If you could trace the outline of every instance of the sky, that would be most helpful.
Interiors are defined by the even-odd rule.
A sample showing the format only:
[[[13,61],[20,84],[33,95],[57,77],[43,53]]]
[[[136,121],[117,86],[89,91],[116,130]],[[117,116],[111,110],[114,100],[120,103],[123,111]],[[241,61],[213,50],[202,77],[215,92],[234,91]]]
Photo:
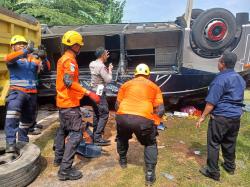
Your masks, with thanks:
[[[174,21],[176,17],[181,16],[185,11],[187,0],[126,0],[126,3],[124,11],[124,15],[122,21],[125,22],[153,22],[170,21]],[[225,8],[229,10],[233,13],[242,12],[250,12],[250,0],[193,0],[193,8],[199,8],[204,10],[217,7],[221,8]]]

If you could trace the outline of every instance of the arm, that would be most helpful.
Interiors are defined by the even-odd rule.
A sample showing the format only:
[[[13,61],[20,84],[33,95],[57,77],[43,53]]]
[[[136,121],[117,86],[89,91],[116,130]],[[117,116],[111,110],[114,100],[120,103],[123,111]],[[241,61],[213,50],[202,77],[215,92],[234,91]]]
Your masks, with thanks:
[[[153,104],[154,109],[154,113],[159,117],[161,118],[164,114],[165,113],[165,109],[163,101],[163,99],[161,91],[159,87],[157,87],[156,94]]]
[[[41,70],[44,72],[49,72],[51,70],[51,66],[50,61],[46,58],[42,60],[41,65],[42,65]]]
[[[70,60],[69,60],[64,63],[64,69],[65,71],[63,77],[63,81],[65,86],[69,89],[71,89],[75,91],[80,93],[82,96],[83,97],[85,95],[89,96],[90,98],[91,99],[98,104],[100,101],[100,97],[93,92],[92,92],[81,86],[79,82],[74,81],[74,71],[72,71],[70,67],[71,65]]]
[[[196,128],[199,128],[200,127],[202,122],[204,122],[208,114],[210,114],[210,112],[214,109],[214,105],[210,103],[207,103],[203,112],[200,118],[197,122],[196,124]]]
[[[107,71],[106,67],[102,67],[100,71],[100,74],[103,79],[104,79],[105,83],[110,83],[112,80],[112,70],[111,72]]]
[[[117,111],[119,108],[119,106],[122,100],[123,100],[124,94],[124,85],[122,85],[119,90],[118,92],[117,99],[115,105],[115,110]]]
[[[207,103],[203,112],[203,113],[200,118],[197,122],[196,124],[196,128],[199,128],[203,122],[204,122],[207,115],[211,113],[214,108],[219,101],[224,92],[224,90],[223,85],[222,85],[217,82],[212,82],[210,86],[209,93],[207,97],[206,96],[206,101]]]
[[[68,89],[72,89],[82,94],[83,96],[87,91],[87,90],[81,86],[79,82],[74,81],[75,70],[71,68],[72,64],[71,60],[70,59],[66,60],[63,64],[64,68],[63,80],[64,84]]]
[[[28,52],[28,50],[24,49],[25,50],[21,50],[19,51],[13,52],[5,56],[4,60],[10,65],[15,64],[18,59],[22,58],[27,56]]]

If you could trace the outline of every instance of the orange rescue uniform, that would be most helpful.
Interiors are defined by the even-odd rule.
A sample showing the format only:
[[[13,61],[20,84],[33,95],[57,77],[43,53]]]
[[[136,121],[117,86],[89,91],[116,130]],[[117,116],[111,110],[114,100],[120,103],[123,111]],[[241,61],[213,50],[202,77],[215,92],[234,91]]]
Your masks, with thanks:
[[[154,113],[154,108],[159,106],[159,105],[163,104],[163,100],[161,90],[156,84],[149,80],[141,76],[138,77],[133,79],[123,84],[119,90],[117,98],[117,100],[119,104],[119,108],[117,112],[117,114],[129,114],[141,116],[154,121],[159,124],[159,117],[155,114]]]
[[[74,52],[70,50],[67,50],[62,57],[58,60],[57,67],[56,88],[57,93],[56,102],[58,107],[61,108],[67,108],[76,107],[80,106],[80,99],[83,97],[87,90],[80,85],[79,80],[79,71],[77,62],[75,56]],[[72,81],[72,85],[71,86],[67,88],[64,82],[64,78],[65,74],[69,75]]]

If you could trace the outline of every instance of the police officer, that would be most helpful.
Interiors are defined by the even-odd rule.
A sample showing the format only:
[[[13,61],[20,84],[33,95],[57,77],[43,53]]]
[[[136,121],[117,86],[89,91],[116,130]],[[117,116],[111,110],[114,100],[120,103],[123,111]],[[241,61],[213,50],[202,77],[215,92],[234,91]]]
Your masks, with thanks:
[[[155,174],[155,167],[157,163],[157,156],[158,152],[156,140],[157,130],[156,126],[154,126],[156,116],[159,118],[163,116],[164,112],[164,107],[162,95],[160,88],[158,86],[148,79],[150,74],[150,68],[145,64],[139,64],[135,70],[135,78],[127,82],[121,86],[118,93],[116,105],[117,111],[116,115],[117,129],[117,150],[120,157],[119,162],[121,167],[124,168],[127,166],[127,160],[126,155],[129,147],[128,140],[132,138],[132,134],[134,133],[141,144],[145,146],[144,154],[144,158],[146,166],[145,175],[146,184],[150,185],[154,183],[156,179]]]
[[[210,120],[208,125],[207,138],[207,167],[200,168],[200,172],[205,176],[216,180],[220,180],[220,171],[218,166],[219,152],[221,145],[222,151],[222,155],[224,159],[222,166],[229,174],[234,174],[235,168],[236,168],[235,161],[235,153],[236,141],[238,133],[240,126],[240,118],[242,114],[242,110],[244,94],[244,90],[246,87],[246,83],[240,75],[234,71],[235,64],[237,60],[236,54],[226,51],[219,60],[218,64],[218,68],[220,72],[209,86],[209,92],[206,98],[206,104],[205,108],[201,117],[196,124],[196,127],[200,127],[201,124],[205,119],[208,114],[210,114]]]
[[[105,127],[107,123],[109,114],[109,110],[107,101],[105,91],[106,84],[111,82],[112,80],[112,71],[113,67],[110,63],[108,69],[106,68],[105,63],[109,57],[109,52],[102,47],[100,47],[96,49],[95,55],[97,59],[96,60],[91,62],[89,66],[91,74],[91,86],[92,90],[99,92],[101,96],[101,100],[99,104],[98,105],[94,104],[93,105],[94,114],[93,117],[93,124],[94,128],[93,132],[94,136],[94,143],[97,145],[101,145],[101,146],[110,144],[110,141],[108,140],[103,139],[102,135],[104,132]]]
[[[36,56],[32,55],[34,48],[34,44],[27,46],[28,42],[22,35],[16,35],[11,38],[10,44],[13,51],[5,57],[10,74],[10,91],[7,100],[7,110],[5,126],[6,142],[6,152],[16,152],[16,133],[18,130],[18,141],[23,142],[28,142],[29,140],[28,136],[27,136],[29,128],[31,127],[35,120],[35,114],[37,102],[37,75],[40,71],[41,67],[45,62]]]
[[[82,36],[78,32],[74,31],[69,31],[64,34],[62,39],[62,43],[65,47],[65,51],[62,57],[58,61],[57,65],[56,88],[57,93],[56,100],[57,105],[59,109],[59,115],[60,125],[57,131],[55,141],[55,155],[54,166],[60,166],[58,173],[59,180],[74,180],[78,179],[82,177],[82,173],[72,167],[73,162],[77,147],[82,139],[82,128],[83,130],[82,118],[80,108],[80,101],[84,95],[91,97],[90,98],[94,101],[98,103],[100,101],[100,97],[94,93],[82,87],[79,82],[79,74],[78,65],[76,59],[76,55],[78,55],[80,51],[80,48],[84,45]]]

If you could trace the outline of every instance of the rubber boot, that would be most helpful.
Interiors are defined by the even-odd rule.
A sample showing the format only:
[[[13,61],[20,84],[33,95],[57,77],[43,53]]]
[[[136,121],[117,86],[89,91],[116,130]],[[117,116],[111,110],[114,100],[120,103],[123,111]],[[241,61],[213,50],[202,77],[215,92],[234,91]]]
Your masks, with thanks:
[[[145,184],[147,185],[151,185],[156,181],[155,170],[155,165],[151,164],[147,164],[146,166],[145,177]]]

